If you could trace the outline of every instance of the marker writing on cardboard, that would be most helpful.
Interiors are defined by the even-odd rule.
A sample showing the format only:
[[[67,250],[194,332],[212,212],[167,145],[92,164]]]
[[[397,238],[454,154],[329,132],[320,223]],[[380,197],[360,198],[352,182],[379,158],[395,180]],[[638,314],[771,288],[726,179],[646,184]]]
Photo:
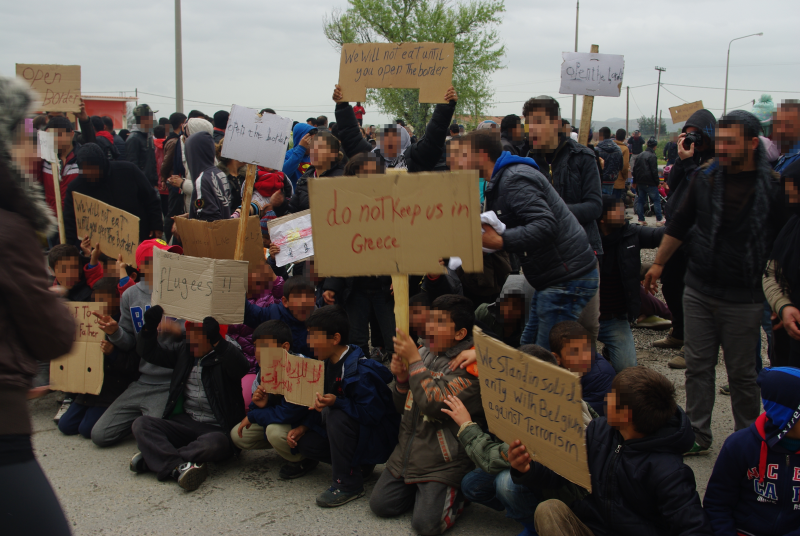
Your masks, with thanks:
[[[188,278],[181,275],[171,276],[172,267],[162,267],[160,275],[159,288],[158,292],[160,296],[165,297],[164,293],[177,292],[183,300],[187,300],[192,295],[197,295],[205,297],[212,295],[214,291],[214,282],[195,278]],[[222,277],[219,285],[216,290],[219,293],[232,292],[232,277]]]

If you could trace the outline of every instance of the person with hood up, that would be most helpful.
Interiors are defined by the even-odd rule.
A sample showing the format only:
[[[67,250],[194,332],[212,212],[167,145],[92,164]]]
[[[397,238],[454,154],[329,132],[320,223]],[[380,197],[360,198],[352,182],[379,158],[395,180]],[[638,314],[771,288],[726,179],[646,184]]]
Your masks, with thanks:
[[[137,166],[145,175],[149,183],[153,186],[158,186],[158,176],[155,149],[155,144],[152,130],[154,123],[154,113],[147,103],[134,107],[133,114],[134,120],[130,127],[130,134],[126,140],[126,159]]]
[[[293,147],[287,151],[282,171],[290,180],[294,189],[300,177],[306,173],[311,166],[309,154],[313,137],[318,131],[317,127],[304,123],[299,123],[293,127]]]
[[[550,184],[532,159],[515,156],[503,151],[498,135],[490,131],[472,131],[458,146],[464,169],[475,169],[488,178],[485,188],[485,211],[493,213],[505,229],[501,235],[491,225],[483,224],[482,246],[489,250],[504,250],[519,256],[523,273],[528,282],[537,290],[530,304],[529,320],[522,337],[523,344],[535,343],[549,350],[549,334],[552,327],[559,322],[578,319],[587,303],[597,294],[598,284],[597,260],[585,233],[565,202]],[[599,176],[596,185],[599,191]]]
[[[715,372],[720,344],[723,350],[730,388],[735,431],[749,427],[758,417],[760,407],[754,357],[759,342],[765,298],[761,280],[774,240],[786,221],[782,188],[772,171],[759,138],[761,124],[752,113],[735,110],[720,119],[716,142],[717,160],[695,172],[680,208],[668,225],[654,262],[645,277],[644,287],[654,294],[664,265],[692,230],[683,300],[685,317],[685,343],[687,412],[698,439],[689,454],[707,454],[712,442],[711,418],[715,399]]]
[[[520,346],[520,338],[528,320],[529,309],[528,305],[532,298],[535,291],[522,275],[509,275],[497,300],[491,304],[480,304],[475,311],[475,320],[486,333],[512,347],[516,348]]]
[[[501,142],[503,146],[503,150],[509,152],[514,155],[519,155],[519,148],[523,143],[524,130],[519,115],[511,114],[504,117],[500,124],[501,136]]]
[[[613,139],[609,127],[601,127],[598,131],[599,141],[594,150],[597,155],[602,158],[604,163],[601,174],[602,190],[602,195],[613,195],[618,198],[622,198],[622,191],[615,191],[615,184],[622,169],[623,165],[623,153]]]
[[[288,213],[295,213],[310,209],[307,183],[317,177],[338,177],[344,174],[343,156],[340,150],[340,141],[328,131],[320,131],[314,137],[311,145],[309,161],[312,167],[301,176],[297,182],[295,193],[288,202]]]
[[[190,135],[186,141],[185,151],[188,169],[193,181],[193,189],[189,214],[189,219],[198,219],[206,221],[214,221],[231,218],[231,193],[226,175],[215,165],[215,147],[212,135],[205,131],[199,131]]]
[[[644,209],[645,198],[649,198],[652,203],[653,203],[656,215],[657,225],[662,225],[662,218],[661,203],[658,190],[659,179],[657,159],[655,153],[655,149],[657,145],[655,138],[651,137],[647,142],[647,149],[637,157],[634,164],[633,173],[633,181],[637,191],[637,198],[636,209],[638,217],[638,223],[645,226]]]
[[[714,158],[714,146],[717,124],[715,116],[708,110],[702,109],[693,113],[686,122],[678,139],[678,159],[672,167],[668,177],[669,194],[666,215],[667,219],[672,218],[677,211],[689,186],[691,178],[697,168]],[[684,324],[683,297],[685,286],[684,280],[687,268],[687,245],[677,250],[664,267],[662,278],[662,292],[672,315],[673,326],[665,338],[654,341],[652,346],[660,348],[682,348],[684,344]],[[684,355],[679,355],[668,362],[671,368],[682,369],[686,367]],[[686,139],[691,133],[692,139]]]
[[[92,142],[81,147],[76,160],[81,174],[68,187],[64,204],[64,221],[67,243],[80,247],[81,237],[77,236],[77,232],[73,198],[74,193],[83,194],[130,213],[139,218],[139,243],[151,238],[161,238],[163,229],[160,205],[157,192],[147,181],[144,175],[135,165],[125,161],[109,161],[101,148]]]
[[[727,438],[715,463],[702,503],[716,535],[743,534],[758,536],[800,536],[800,424],[800,370],[793,367],[763,368],[758,377],[765,412],[748,428],[737,432]]]

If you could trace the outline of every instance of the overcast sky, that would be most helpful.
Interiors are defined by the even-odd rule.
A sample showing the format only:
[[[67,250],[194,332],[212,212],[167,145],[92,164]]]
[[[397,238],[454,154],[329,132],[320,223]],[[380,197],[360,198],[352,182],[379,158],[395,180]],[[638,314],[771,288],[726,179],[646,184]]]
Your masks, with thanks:
[[[699,100],[718,115],[722,113],[724,90],[683,87],[671,84],[724,88],[727,43],[733,38],[763,31],[764,37],[753,37],[732,43],[728,106],[735,109],[768,92],[777,100],[800,97],[800,75],[797,40],[798,0],[771,0],[759,3],[745,0],[673,0],[666,2],[618,2],[583,0],[580,13],[579,50],[588,52],[591,44],[598,44],[601,52],[625,55],[623,91],[621,98],[596,97],[593,119],[625,118],[625,86],[631,86],[630,118],[654,114],[656,99],[656,65],[664,67],[659,107],[667,118],[668,107]],[[306,0],[286,3],[273,0],[192,0],[183,2],[183,59],[185,111],[196,108],[210,115],[234,103],[254,107],[273,107],[281,114],[300,120],[323,113],[333,118],[332,89],[338,78],[339,55],[323,36],[322,17],[336,6],[347,8],[346,0]],[[104,1],[6,0],[0,20],[0,75],[13,75],[16,63],[81,64],[83,94],[119,94],[114,92],[139,90],[140,101],[151,105],[163,117],[174,111],[174,10],[172,1]],[[506,48],[505,69],[494,73],[495,103],[489,111],[494,115],[520,114],[522,102],[533,95],[549,94],[561,100],[563,116],[571,118],[572,96],[558,96],[561,52],[574,49],[575,7],[574,0],[505,0],[506,10],[499,30]],[[368,108],[365,123],[379,123],[388,120]]]

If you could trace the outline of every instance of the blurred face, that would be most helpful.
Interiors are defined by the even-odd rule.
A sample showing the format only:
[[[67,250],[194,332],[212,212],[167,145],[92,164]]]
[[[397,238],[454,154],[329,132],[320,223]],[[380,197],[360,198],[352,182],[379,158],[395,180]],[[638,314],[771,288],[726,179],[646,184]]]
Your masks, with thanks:
[[[373,174],[378,174],[378,165],[376,161],[372,160],[365,162],[363,166],[361,167],[360,174],[370,175]]]
[[[310,150],[310,160],[312,165],[317,168],[324,169],[329,169],[337,156],[327,142],[323,139],[315,137]]]
[[[152,288],[153,282],[153,263],[152,256],[144,261],[140,267],[140,272],[141,276],[148,285]]]
[[[54,139],[56,147],[56,150],[62,153],[65,153],[72,149],[73,132],[68,132],[66,129],[60,128],[49,129],[54,132]]]
[[[447,150],[446,161],[449,168],[454,171],[459,170],[468,169],[463,167],[467,161],[461,149],[462,143],[456,140],[452,140],[447,146]]]
[[[332,356],[341,340],[340,336],[337,332],[332,338],[328,338],[327,332],[314,328],[310,328],[308,334],[308,345],[312,348],[315,357],[319,360],[325,360]]]
[[[512,140],[516,142],[519,142],[523,140],[524,133],[524,129],[521,123],[515,127],[511,130]]]
[[[622,203],[618,203],[602,215],[601,222],[604,223],[608,228],[614,229],[622,227],[625,223],[625,217],[624,206]]]
[[[93,165],[89,164],[83,164],[80,169],[81,174],[87,178],[90,182],[94,182],[100,179],[102,175],[102,172],[100,166]]]
[[[65,257],[55,263],[54,272],[59,285],[69,289],[78,284],[80,280],[80,269],[78,257]]]
[[[775,138],[780,147],[782,153],[788,152],[800,139],[800,108],[796,107],[791,107],[780,106],[777,111],[773,122],[773,126]]]
[[[715,151],[720,164],[724,168],[731,168],[735,169],[739,168],[752,159],[755,147],[753,143],[757,144],[761,142],[757,137],[750,140],[746,139],[744,135],[744,127],[741,125],[731,125],[733,126],[718,128],[717,135],[715,141]]]
[[[143,115],[140,118],[139,126],[140,124],[141,129],[146,131],[151,129],[154,123],[154,119],[152,115]]]
[[[500,308],[501,314],[505,322],[509,323],[517,321],[523,317],[524,313],[524,298],[519,295],[511,295],[500,300]]]
[[[109,292],[95,292],[93,295],[93,302],[100,304],[99,311],[105,315],[109,315],[116,311],[118,312],[119,310],[120,297],[118,292],[113,293]]]
[[[589,371],[591,367],[591,345],[589,340],[585,338],[578,338],[567,342],[562,349],[560,354],[561,366],[581,376]]]
[[[191,323],[189,328],[186,333],[190,348],[191,355],[196,358],[203,357],[211,351],[213,347],[203,332],[201,324]]]
[[[409,323],[412,329],[419,335],[424,335],[430,309],[422,305],[412,305],[409,309]]]
[[[792,205],[796,205],[800,204],[800,189],[796,183],[800,181],[793,181],[786,177],[785,183],[785,187],[786,195],[788,202]]]
[[[551,150],[558,147],[558,132],[561,125],[560,119],[548,117],[545,111],[540,109],[529,112],[525,119],[528,126],[529,142],[535,150]]]
[[[618,428],[623,426],[630,422],[630,410],[625,408],[618,408],[618,396],[614,389],[606,395],[606,415],[608,424],[614,428]]]
[[[266,235],[262,234],[262,241],[263,247],[267,249],[269,248],[271,244],[271,240],[269,236],[270,235]]]
[[[454,322],[450,319],[450,315],[446,311],[431,310],[426,325],[425,333],[430,345],[430,350],[435,353],[440,353],[455,345],[457,338],[457,334]]]
[[[269,265],[263,264],[260,272],[248,273],[248,298],[253,299],[257,298],[269,287],[269,283],[274,280],[274,273]]]
[[[385,157],[392,159],[397,157],[400,149],[401,137],[398,131],[390,130],[385,132],[381,140],[381,151]]]
[[[305,292],[293,292],[288,298],[284,296],[281,301],[297,320],[304,322],[315,308],[315,298],[313,293]]]
[[[707,148],[706,137],[702,136],[700,145],[695,144],[695,152],[701,151],[705,151],[708,147]],[[684,131],[687,133],[691,132],[695,132],[701,134],[702,134],[701,130],[695,127],[686,127]]]

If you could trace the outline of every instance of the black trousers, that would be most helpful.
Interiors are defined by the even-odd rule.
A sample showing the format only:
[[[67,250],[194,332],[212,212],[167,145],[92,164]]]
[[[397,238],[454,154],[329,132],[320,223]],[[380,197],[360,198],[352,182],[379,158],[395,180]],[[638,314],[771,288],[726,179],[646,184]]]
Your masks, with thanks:
[[[175,468],[186,462],[215,462],[225,460],[233,455],[234,448],[226,430],[221,427],[195,421],[187,414],[180,414],[167,419],[163,419],[147,416],[137,418],[132,427],[133,435],[149,469],[156,472],[158,480],[167,480]]]
[[[680,247],[672,256],[663,268],[661,280],[662,282],[662,292],[666,302],[672,315],[672,333],[675,338],[682,340],[684,339],[684,317],[683,308],[684,280],[687,268],[687,259],[684,247]]]
[[[330,407],[325,412],[325,425],[328,437],[324,437],[311,429],[298,441],[298,449],[304,457],[330,464],[332,468],[332,486],[346,492],[355,492],[363,490],[363,476],[360,467],[353,467],[352,465],[359,438],[359,423],[341,410]]]

